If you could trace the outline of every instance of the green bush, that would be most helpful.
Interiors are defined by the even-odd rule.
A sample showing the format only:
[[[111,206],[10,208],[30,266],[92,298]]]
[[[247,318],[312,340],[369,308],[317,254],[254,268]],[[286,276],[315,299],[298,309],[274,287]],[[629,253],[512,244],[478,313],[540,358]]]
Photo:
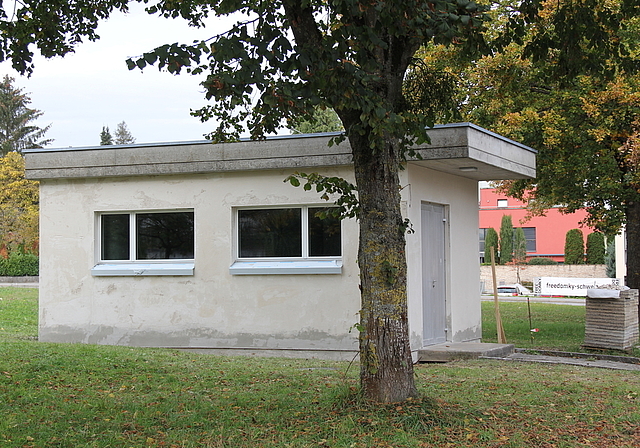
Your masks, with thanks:
[[[39,260],[38,256],[31,254],[12,253],[7,259],[0,258],[0,276],[35,276],[39,275]]]
[[[498,234],[494,228],[488,228],[485,235],[485,245],[484,256],[485,262],[491,263],[491,247],[493,247],[495,262],[499,263],[498,253],[499,247],[499,241]]]
[[[503,215],[501,223],[500,232],[500,264],[504,264],[511,263],[513,259],[513,253],[514,231],[511,215]]]
[[[613,238],[608,238],[607,241],[605,257],[606,275],[610,278],[616,278],[616,264],[615,241]]]
[[[595,265],[596,264],[605,264],[605,238],[603,233],[599,232],[594,232],[587,235],[586,254],[586,263]]]
[[[523,228],[519,227],[515,229],[514,240],[514,245],[513,249],[514,259],[515,262],[520,264],[525,263],[527,254],[526,245],[526,240]]]
[[[571,229],[566,233],[564,253],[565,255],[565,264],[585,264],[584,249],[584,241],[583,232],[579,229]]]
[[[535,258],[531,258],[528,262],[529,265],[557,265],[558,263],[554,260],[550,258],[544,257],[533,257]]]

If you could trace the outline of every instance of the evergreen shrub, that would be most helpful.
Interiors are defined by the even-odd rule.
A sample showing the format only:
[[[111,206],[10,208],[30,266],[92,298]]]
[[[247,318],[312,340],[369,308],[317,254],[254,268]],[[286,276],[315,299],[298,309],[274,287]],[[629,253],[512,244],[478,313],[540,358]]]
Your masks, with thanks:
[[[39,275],[39,257],[33,254],[24,254],[15,252],[10,254],[8,258],[0,258],[0,276],[35,276]]]
[[[566,232],[564,254],[565,252],[565,264],[585,264],[584,251],[584,241],[583,232],[579,229],[572,229]]]
[[[502,218],[500,230],[500,264],[504,264],[511,263],[513,259],[514,228],[512,223],[512,219],[511,215],[503,215]]]
[[[586,263],[595,265],[596,264],[605,264],[605,238],[603,233],[599,232],[594,232],[587,235],[586,254]]]
[[[526,240],[523,228],[519,227],[515,229],[514,238],[514,244],[513,249],[514,261],[517,263],[522,264],[526,262],[527,251],[526,244]]]
[[[531,258],[528,262],[529,265],[557,265],[558,263],[554,260],[550,258],[546,257],[533,257],[535,258]]]
[[[616,278],[616,264],[615,241],[613,238],[609,238],[607,241],[605,257],[606,275],[610,278]]]
[[[491,263],[491,247],[495,248],[494,249],[495,262],[499,264],[499,239],[497,231],[493,228],[488,228],[485,235],[485,242],[484,259],[486,263]]]

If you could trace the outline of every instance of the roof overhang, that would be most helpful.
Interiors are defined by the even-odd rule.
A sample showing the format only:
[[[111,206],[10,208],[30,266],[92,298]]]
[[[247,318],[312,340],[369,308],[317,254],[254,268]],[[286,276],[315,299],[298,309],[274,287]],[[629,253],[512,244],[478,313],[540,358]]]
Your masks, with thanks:
[[[536,151],[524,145],[470,123],[459,123],[437,126],[428,131],[431,142],[417,148],[422,159],[411,162],[435,170],[481,181],[534,178],[536,174]]]
[[[34,180],[74,178],[87,178],[242,171],[274,169],[296,169],[329,166],[347,166],[352,164],[351,150],[347,140],[339,145],[328,146],[328,141],[337,134],[320,134],[279,136],[260,141],[243,140],[238,142],[213,144],[207,141],[106,146],[78,148],[39,149],[25,150],[27,177]],[[535,150],[469,123],[461,123],[434,127],[429,132],[431,143],[416,148],[421,157],[408,162],[474,180],[494,180],[528,178],[535,177]]]

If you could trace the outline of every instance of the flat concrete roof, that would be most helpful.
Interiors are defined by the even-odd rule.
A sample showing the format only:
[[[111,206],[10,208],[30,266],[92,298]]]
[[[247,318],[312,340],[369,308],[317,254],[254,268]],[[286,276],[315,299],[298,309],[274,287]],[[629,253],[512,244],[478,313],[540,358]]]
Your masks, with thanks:
[[[327,142],[338,133],[295,135],[270,137],[263,141],[243,140],[238,142],[214,144],[208,141],[99,146],[76,148],[49,148],[25,150],[27,178],[35,180],[77,178],[90,178],[261,170],[274,169],[297,169],[330,166],[347,166],[352,164],[351,150],[348,141],[329,147]],[[470,123],[459,123],[433,127],[428,131],[432,142],[415,148],[422,157],[409,162],[439,171],[477,180],[495,180],[529,178],[535,177],[535,150]]]

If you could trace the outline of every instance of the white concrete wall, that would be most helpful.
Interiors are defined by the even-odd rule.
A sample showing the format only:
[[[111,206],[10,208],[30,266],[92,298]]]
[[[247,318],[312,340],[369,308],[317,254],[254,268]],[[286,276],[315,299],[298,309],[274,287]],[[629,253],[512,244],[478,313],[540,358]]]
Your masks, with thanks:
[[[607,278],[605,265],[563,265],[523,265],[519,266],[511,265],[495,265],[497,286],[504,285],[514,284],[518,282],[518,275],[521,282],[533,282],[536,277],[586,278]],[[480,281],[485,293],[493,293],[493,281],[492,269],[490,265],[482,265],[481,270]]]
[[[338,275],[277,275],[231,276],[228,269],[233,261],[234,207],[323,204],[316,193],[293,187],[282,181],[292,171],[287,169],[213,174],[189,174],[98,179],[47,180],[41,181],[40,337],[41,341],[250,350],[269,350],[270,355],[296,349],[309,356],[350,358],[358,347],[356,330],[350,328],[360,319],[359,276],[356,262],[358,242],[357,224],[353,219],[343,222],[343,273]],[[416,232],[407,236],[408,284],[411,342],[414,350],[422,347],[422,307],[420,223],[421,202],[432,202],[448,206],[450,222],[447,256],[450,270],[447,287],[448,339],[455,342],[480,339],[479,268],[477,254],[477,182],[411,164],[402,174],[404,209]],[[196,250],[194,275],[175,277],[95,277],[89,272],[96,262],[96,212],[180,209],[194,208]],[[351,167],[320,169],[323,174],[352,178]]]
[[[104,180],[53,180],[41,182],[41,205],[40,339],[46,341],[133,345],[144,346],[290,348],[309,350],[357,350],[357,331],[349,332],[351,326],[358,321],[359,297],[357,264],[357,225],[353,219],[343,222],[343,273],[339,275],[283,275],[233,276],[228,273],[233,259],[232,248],[233,210],[234,206],[323,203],[315,192],[306,192],[282,181],[291,171],[258,171],[249,173],[164,176],[153,176]],[[185,277],[93,277],[89,271],[96,262],[94,242],[96,211],[175,209],[192,207],[195,212],[195,233],[196,247],[194,275]],[[336,168],[322,171],[326,174],[350,177],[349,170]]]
[[[448,274],[446,292],[448,329],[447,340],[454,342],[479,341],[481,337],[481,317],[478,280],[480,275],[478,258],[474,255],[477,245],[478,214],[477,209],[477,181],[447,174],[411,164],[402,174],[403,200],[407,202],[407,214],[413,225],[415,233],[407,235],[408,283],[410,327],[412,347],[422,345],[422,273],[421,218],[421,203],[431,202],[447,206],[449,217],[449,232],[446,251]]]

